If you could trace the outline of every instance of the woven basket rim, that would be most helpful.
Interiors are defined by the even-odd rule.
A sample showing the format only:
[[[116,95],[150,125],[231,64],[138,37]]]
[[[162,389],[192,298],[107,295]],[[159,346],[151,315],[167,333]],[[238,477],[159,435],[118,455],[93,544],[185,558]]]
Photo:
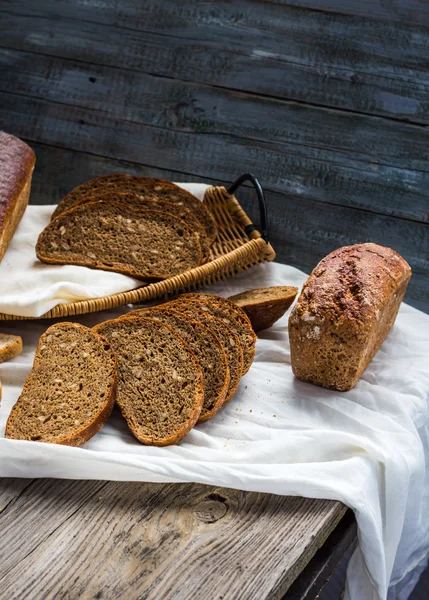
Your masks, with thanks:
[[[206,263],[175,276],[155,283],[145,284],[137,288],[108,296],[74,302],[59,304],[49,311],[38,317],[27,317],[0,313],[0,320],[6,321],[17,320],[32,320],[60,318],[79,315],[111,309],[128,304],[133,304],[174,293],[182,289],[194,289],[206,285],[205,281],[228,276],[233,276],[234,271],[239,272],[248,268],[253,264],[265,261],[272,261],[275,257],[274,250],[269,242],[265,242],[234,195],[229,194],[223,186],[212,186],[205,191],[204,202],[209,198],[228,200],[228,205],[227,209],[235,220],[244,228],[252,225],[252,230],[248,235],[248,240],[240,246]]]

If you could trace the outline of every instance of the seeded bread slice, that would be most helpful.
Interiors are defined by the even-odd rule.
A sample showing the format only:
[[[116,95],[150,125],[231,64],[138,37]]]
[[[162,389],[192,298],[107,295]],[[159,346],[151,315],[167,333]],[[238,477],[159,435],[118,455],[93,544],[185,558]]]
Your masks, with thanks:
[[[229,388],[230,377],[227,357],[217,336],[205,326],[186,315],[165,306],[157,307],[136,310],[123,317],[134,316],[153,318],[169,325],[178,333],[189,346],[194,353],[202,369],[203,374],[204,396],[203,406],[198,422],[205,422],[214,416],[219,408],[224,404]]]
[[[159,210],[172,214],[185,222],[189,228],[195,231],[198,236],[203,256],[202,262],[207,262],[210,255],[210,248],[208,239],[204,228],[191,212],[185,207],[179,204],[175,204],[165,201],[155,199],[149,196],[142,196],[133,192],[121,192],[111,191],[107,191],[98,193],[92,196],[83,196],[80,200],[75,202],[73,207],[79,206],[93,202],[103,201],[106,202],[117,202],[127,204],[134,207],[137,211],[144,210]]]
[[[251,322],[253,328],[255,332],[269,328],[278,320],[281,318],[292,304],[298,292],[298,288],[287,286],[271,286],[273,287],[252,289],[242,293],[229,297],[229,300],[244,310]]]
[[[130,317],[105,322],[96,326],[95,330],[111,341],[118,361],[119,381],[116,401],[133,435],[145,445],[164,446],[180,442],[194,426],[200,415],[204,398],[202,370],[194,354],[180,336],[175,333],[171,327],[156,320],[137,317]]]
[[[145,198],[167,201],[171,203],[182,205],[191,211],[205,229],[210,242],[214,241],[217,235],[217,227],[212,215],[204,204],[197,198],[173,183],[158,179],[141,177],[125,174],[116,174],[95,179],[78,186],[63,198],[53,213],[52,218],[56,218],[60,214],[84,198],[109,191],[120,192],[134,192]]]
[[[15,439],[76,446],[84,443],[99,431],[111,413],[115,400],[117,380],[117,372],[115,356],[108,341],[90,329],[79,324],[64,322],[53,325],[41,337],[36,351],[33,367],[24,385],[21,395],[12,410],[7,421],[5,437]]]
[[[198,308],[195,304],[187,303],[182,303],[178,300],[165,305],[174,309],[174,310],[187,315],[193,319],[199,322],[213,332],[219,340],[225,352],[228,361],[230,376],[230,380],[229,387],[223,404],[229,403],[237,389],[243,373],[244,364],[243,359],[243,350],[239,338],[234,331],[221,320]]]
[[[136,176],[127,174],[112,174],[110,175],[102,176],[85,182],[76,187],[63,197],[52,214],[51,219],[53,219],[63,212],[69,209],[89,196],[92,196],[101,192],[112,192],[133,191],[138,188],[141,189],[147,183],[161,182],[164,180],[140,176]]]
[[[201,250],[197,235],[184,222],[173,215],[160,211],[137,211],[131,206],[113,202],[95,202],[70,209],[51,222],[40,234],[36,247],[36,255],[42,262],[58,264],[73,264],[86,266],[92,268],[118,272],[143,280],[164,279],[180,273],[199,265],[202,257]]]
[[[19,336],[4,333],[0,333],[0,363],[9,360],[14,357],[18,355],[22,352],[22,338]]]
[[[200,309],[210,314],[219,318],[235,331],[239,338],[243,349],[244,370],[243,374],[247,373],[253,362],[255,352],[256,336],[253,330],[252,325],[247,315],[242,309],[226,298],[209,294],[195,293],[182,294],[178,299],[182,302],[192,302],[197,304]]]

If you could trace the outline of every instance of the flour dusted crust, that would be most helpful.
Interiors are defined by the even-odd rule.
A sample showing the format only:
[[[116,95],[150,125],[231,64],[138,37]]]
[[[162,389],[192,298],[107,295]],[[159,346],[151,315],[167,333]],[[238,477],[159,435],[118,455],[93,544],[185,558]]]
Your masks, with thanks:
[[[388,334],[394,322],[411,276],[411,270],[407,262],[397,253],[391,249],[371,243],[342,247],[331,253],[318,264],[304,285],[300,296],[289,318],[289,332],[292,370],[299,379],[329,388],[344,391],[353,388]]]
[[[35,163],[35,154],[29,146],[19,139],[0,130],[0,262],[3,257],[28,204],[32,174]]]

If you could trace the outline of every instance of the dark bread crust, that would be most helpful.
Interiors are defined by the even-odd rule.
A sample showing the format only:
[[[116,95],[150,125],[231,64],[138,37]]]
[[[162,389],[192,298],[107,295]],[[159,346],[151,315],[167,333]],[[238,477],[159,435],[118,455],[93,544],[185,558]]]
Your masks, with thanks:
[[[392,249],[369,243],[340,248],[326,257],[317,265],[304,285],[300,296],[289,318],[289,332],[292,370],[299,379],[332,389],[343,391],[349,390],[355,385],[388,334],[394,322],[411,276],[411,270],[407,262]]]
[[[56,219],[52,220],[39,236],[36,246],[36,254],[38,259],[43,262],[53,264],[72,264],[97,269],[116,272],[147,281],[164,279],[199,265],[202,258],[201,248],[197,234],[183,221],[174,215],[161,211],[148,210],[139,211],[128,205],[115,202],[95,202],[77,206],[59,215]],[[189,259],[186,269],[176,270],[172,272],[162,272],[161,268],[155,273],[143,269],[147,264],[141,267],[130,262],[120,262],[112,258],[100,260],[95,251],[99,252],[100,248],[93,248],[92,257],[87,254],[90,237],[85,237],[85,256],[82,256],[82,247],[73,254],[70,250],[52,249],[51,237],[55,238],[55,243],[58,247],[62,239],[61,228],[69,226],[69,219],[73,224],[80,219],[85,219],[88,215],[91,220],[99,217],[106,210],[105,216],[112,216],[123,223],[124,215],[129,218],[142,221],[152,219],[156,223],[162,222],[171,224],[172,230],[179,228],[184,234],[182,238],[192,244],[192,249],[195,257],[191,262]],[[141,235],[137,230],[135,242],[137,251],[142,246],[139,242],[138,236]],[[99,227],[94,229],[94,235],[98,235]],[[162,250],[157,253],[161,254]]]
[[[260,288],[249,290],[245,292],[231,296],[228,299],[241,308],[248,316],[255,332],[269,328],[282,317],[292,304],[298,292],[298,288],[287,286],[273,286],[268,288]]]
[[[87,196],[92,196],[103,191],[121,191],[117,186],[132,185],[136,185],[139,181],[142,186],[147,183],[152,182],[162,182],[163,180],[159,179],[140,176],[140,177],[127,174],[113,174],[91,179],[75,187],[67,194],[63,197],[51,215],[51,219],[53,219],[76,204],[81,202]]]
[[[243,351],[243,360],[244,362],[243,375],[248,372],[253,362],[256,349],[256,337],[249,318],[246,313],[242,309],[229,299],[217,295],[198,293],[186,293],[177,298],[182,302],[194,302],[203,310],[207,310],[214,316],[224,320],[231,328],[235,330],[240,340]]]
[[[4,132],[0,131],[0,261],[1,261],[28,204],[32,174],[35,163],[35,155],[33,150],[26,144],[18,138]]]
[[[108,328],[118,331],[123,327],[147,327],[149,324],[151,327],[167,329],[175,340],[175,345],[185,350],[189,360],[198,376],[198,383],[191,411],[187,420],[183,422],[179,428],[169,436],[162,438],[156,438],[144,435],[135,427],[131,419],[128,418],[126,405],[122,402],[121,395],[121,390],[119,385],[116,401],[123,415],[132,434],[142,443],[146,445],[165,446],[179,443],[189,432],[197,422],[202,408],[204,397],[202,372],[199,364],[193,352],[183,339],[176,333],[172,327],[153,319],[138,316],[132,317],[115,319],[103,322],[94,327],[93,331],[105,336],[109,339],[111,333]],[[121,377],[121,370],[120,361],[118,361],[119,380]]]
[[[6,424],[5,438],[18,439],[14,434],[14,424],[15,420],[18,416],[20,407],[20,400],[32,383],[31,377],[32,373],[43,359],[41,355],[41,347],[47,343],[46,339],[48,335],[59,329],[65,329],[73,328],[80,330],[97,338],[103,345],[106,355],[106,360],[110,362],[112,373],[112,378],[109,386],[109,393],[105,396],[103,409],[96,415],[94,419],[81,429],[58,440],[53,441],[48,443],[52,443],[71,446],[78,446],[84,443],[94,436],[102,427],[106,422],[112,411],[115,401],[118,378],[116,358],[109,341],[102,336],[90,329],[77,323],[65,322],[52,325],[41,337],[36,350],[32,371],[26,381],[22,391],[20,397],[12,409]]]
[[[200,200],[187,191],[172,183],[161,179],[142,177],[125,174],[115,174],[93,179],[75,188],[62,199],[53,213],[52,218],[56,218],[60,214],[87,196],[92,196],[106,191],[127,192],[136,192],[144,195],[145,191],[152,194],[157,193],[159,199],[174,203],[178,202],[190,210],[203,226],[210,241],[214,241],[217,235],[217,226],[209,210]]]
[[[197,303],[183,302],[180,299],[161,305],[161,307],[171,308],[187,315],[199,322],[215,334],[218,338],[225,352],[229,364],[230,378],[228,390],[223,404],[227,404],[235,394],[244,371],[243,348],[240,340],[237,334],[224,322],[220,319],[202,310],[198,307]]]

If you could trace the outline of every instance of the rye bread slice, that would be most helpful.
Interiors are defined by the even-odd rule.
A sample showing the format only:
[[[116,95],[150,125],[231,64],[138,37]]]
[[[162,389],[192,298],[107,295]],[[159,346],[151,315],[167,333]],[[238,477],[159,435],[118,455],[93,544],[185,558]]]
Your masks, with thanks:
[[[230,377],[229,387],[223,404],[229,403],[236,391],[243,373],[244,362],[243,361],[243,350],[239,338],[233,330],[220,319],[211,315],[197,307],[196,304],[187,303],[183,303],[179,301],[174,301],[165,305],[179,312],[187,315],[200,323],[209,329],[219,340],[225,352],[228,361]]]
[[[202,262],[206,263],[210,255],[210,245],[204,228],[191,212],[185,207],[179,204],[175,204],[165,201],[155,199],[149,196],[142,196],[133,192],[120,192],[107,190],[109,191],[100,192],[92,196],[83,196],[79,201],[74,203],[73,207],[79,206],[93,202],[103,201],[106,202],[117,202],[127,204],[134,207],[137,211],[144,210],[160,210],[172,214],[185,222],[198,236],[202,252],[203,258]]]
[[[120,192],[136,192],[142,197],[166,201],[184,206],[191,211],[205,229],[210,242],[214,241],[217,235],[217,227],[212,215],[205,205],[197,198],[173,183],[158,179],[141,177],[125,174],[117,174],[99,178],[89,181],[74,189],[62,199],[53,213],[52,218],[55,218],[65,210],[69,209],[77,202],[81,202],[82,198],[109,191]]]
[[[9,360],[14,357],[18,355],[22,352],[22,338],[19,336],[4,333],[0,333],[0,363]]]
[[[129,317],[107,321],[93,328],[111,342],[117,357],[119,380],[116,401],[133,435],[142,443],[147,445],[164,446],[180,442],[194,426],[200,415],[204,399],[202,371],[194,354],[180,336],[175,333],[171,327],[156,320],[139,317]]]
[[[219,408],[224,404],[229,388],[230,377],[228,361],[221,343],[216,335],[206,327],[186,314],[182,314],[166,306],[157,307],[140,309],[127,314],[123,318],[134,316],[153,318],[169,325],[178,333],[189,346],[194,353],[201,367],[203,373],[204,399],[202,410],[198,422],[205,422],[214,416]]]
[[[128,174],[112,174],[92,179],[85,182],[74,188],[62,198],[52,214],[50,219],[53,219],[63,212],[69,209],[87,197],[98,194],[102,191],[116,192],[127,191],[134,191],[140,185],[139,189],[148,183],[162,182],[164,180],[140,176],[136,176]]]
[[[298,288],[289,286],[271,286],[273,287],[252,289],[236,295],[230,296],[228,299],[241,308],[242,308],[249,318],[255,332],[269,328],[278,320],[281,318],[292,304],[298,292]]]
[[[251,366],[255,355],[256,336],[253,330],[252,325],[247,315],[243,310],[228,299],[218,296],[208,294],[196,293],[189,293],[181,295],[178,299],[182,302],[196,303],[200,309],[210,314],[219,318],[235,331],[239,338],[243,349],[244,370],[243,374],[247,373]]]
[[[24,385],[21,395],[12,410],[7,421],[5,437],[14,439],[36,441],[74,446],[82,444],[95,435],[104,424],[111,413],[115,401],[117,378],[117,370],[115,356],[108,341],[92,330],[79,324],[63,322],[51,326],[40,338],[32,369]]]
[[[137,211],[129,205],[112,202],[96,202],[76,207],[60,215],[45,228],[40,235],[36,247],[36,255],[42,262],[58,264],[75,264],[103,270],[119,272],[139,279],[148,280],[164,279],[179,274],[200,264],[202,255],[197,235],[183,221],[172,215],[161,211]]]

